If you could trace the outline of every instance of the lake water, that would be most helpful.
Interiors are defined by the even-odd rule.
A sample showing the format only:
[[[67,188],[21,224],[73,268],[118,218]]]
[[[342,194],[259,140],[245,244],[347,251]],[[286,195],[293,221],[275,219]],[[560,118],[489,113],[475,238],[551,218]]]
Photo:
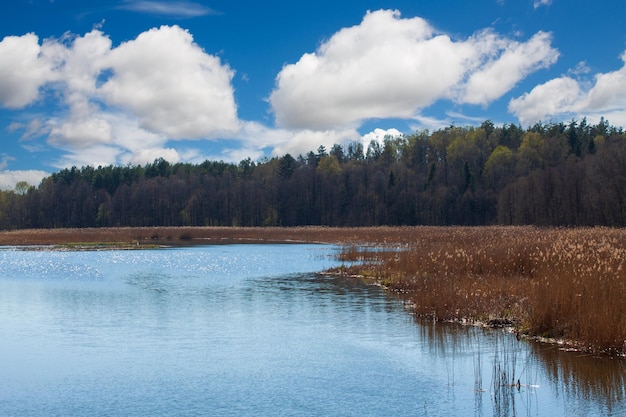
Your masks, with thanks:
[[[376,287],[352,279],[316,274],[334,265],[337,248],[319,245],[255,245],[251,244],[127,251],[60,251],[0,249],[0,416],[453,416],[620,416],[626,414],[624,383],[626,370],[622,361],[562,352],[558,348],[519,340],[502,331],[417,323],[398,300]]]

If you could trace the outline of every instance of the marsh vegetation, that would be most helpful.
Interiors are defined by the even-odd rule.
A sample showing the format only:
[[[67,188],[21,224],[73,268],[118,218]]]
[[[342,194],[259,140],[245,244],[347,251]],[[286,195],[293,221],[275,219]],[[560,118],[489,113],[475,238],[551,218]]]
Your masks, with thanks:
[[[342,273],[372,277],[390,290],[402,295],[415,313],[423,317],[444,321],[477,322],[498,326],[513,326],[517,334],[554,340],[576,349],[617,354],[624,353],[626,337],[626,308],[623,300],[626,293],[626,230],[604,228],[552,229],[529,227],[443,228],[421,228],[403,229],[402,250],[370,251],[353,247],[345,250],[341,257],[346,261],[359,260],[365,263],[341,269]]]

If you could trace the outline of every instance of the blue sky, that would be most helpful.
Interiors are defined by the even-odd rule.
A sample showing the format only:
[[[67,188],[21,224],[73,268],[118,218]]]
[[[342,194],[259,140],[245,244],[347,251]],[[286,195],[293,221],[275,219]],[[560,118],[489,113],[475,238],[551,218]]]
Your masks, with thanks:
[[[434,130],[449,125],[476,125],[489,118],[496,124],[513,123],[526,127],[535,123],[586,118],[593,123],[604,117],[613,125],[626,127],[626,33],[623,22],[626,6],[623,0],[492,0],[398,1],[341,0],[241,2],[235,1],[79,0],[14,0],[2,6],[0,25],[0,188],[11,188],[21,179],[37,185],[43,176],[68,166],[144,164],[160,157],[172,162],[200,162],[207,159],[237,162],[248,157],[257,160],[266,156],[305,153],[320,146],[381,138],[386,134],[409,134],[422,129]]]

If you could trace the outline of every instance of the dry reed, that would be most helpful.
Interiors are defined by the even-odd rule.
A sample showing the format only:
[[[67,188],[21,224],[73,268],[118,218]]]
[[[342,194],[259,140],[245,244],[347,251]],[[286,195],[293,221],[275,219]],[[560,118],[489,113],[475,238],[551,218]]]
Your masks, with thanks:
[[[397,239],[400,228],[343,228],[339,229],[326,227],[294,227],[290,228],[268,227],[248,228],[240,227],[112,227],[110,228],[70,228],[48,229],[29,229],[0,231],[0,246],[25,245],[49,245],[73,243],[127,243],[177,245],[204,244],[239,242],[308,242],[335,243],[344,245],[353,244],[384,244],[389,238]]]
[[[366,265],[349,268],[346,272],[372,276],[389,289],[403,293],[417,314],[440,320],[459,321],[468,320],[499,325],[512,324],[522,334],[566,341],[579,349],[589,351],[602,351],[612,354],[626,353],[626,305],[623,298],[626,293],[626,231],[620,229],[598,228],[570,229],[543,229],[531,227],[495,227],[471,228],[454,227],[450,228],[415,228],[408,251],[361,252],[359,256],[368,258]],[[353,250],[344,252],[344,260],[356,259]]]

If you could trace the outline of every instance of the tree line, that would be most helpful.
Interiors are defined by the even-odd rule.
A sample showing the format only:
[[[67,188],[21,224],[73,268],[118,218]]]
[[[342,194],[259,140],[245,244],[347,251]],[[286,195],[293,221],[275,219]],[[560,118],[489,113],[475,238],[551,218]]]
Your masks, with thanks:
[[[129,226],[286,226],[309,225],[347,226],[405,225],[455,225],[530,224],[550,226],[626,226],[626,134],[603,119],[596,126],[583,121],[537,124],[526,129],[510,124],[498,126],[487,120],[478,127],[450,126],[433,132],[421,131],[400,137],[386,137],[382,143],[374,141],[366,148],[358,141],[344,146],[336,144],[329,150],[322,146],[304,155],[267,158],[259,162],[246,159],[237,164],[209,160],[199,164],[175,163],[160,159],[145,165],[85,167],[64,169],[47,177],[36,187],[20,182],[14,190],[0,191],[0,229]]]

